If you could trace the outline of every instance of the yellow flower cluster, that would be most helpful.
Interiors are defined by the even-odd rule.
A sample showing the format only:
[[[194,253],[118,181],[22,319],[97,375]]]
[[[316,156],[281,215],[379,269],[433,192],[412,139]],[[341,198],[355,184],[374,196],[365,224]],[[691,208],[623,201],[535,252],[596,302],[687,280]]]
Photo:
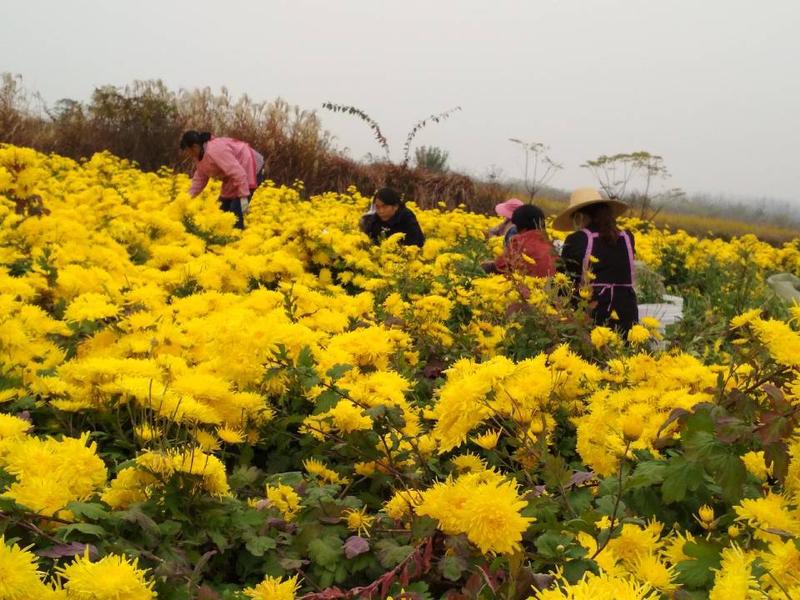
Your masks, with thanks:
[[[527,546],[525,534],[535,522],[526,510],[535,495],[509,472],[530,473],[556,449],[560,422],[577,428],[576,458],[598,478],[611,475],[638,451],[659,458],[665,444],[679,442],[676,422],[663,426],[672,411],[715,400],[711,391],[728,367],[680,350],[652,351],[651,342],[660,338],[658,323],[645,319],[623,339],[611,328],[598,326],[584,335],[585,354],[554,334],[544,350],[512,355],[508,349],[521,327],[511,316],[536,314],[556,329],[569,317],[559,290],[569,286],[562,276],[552,280],[464,275],[476,266],[474,250],[492,219],[458,210],[416,211],[428,240],[423,248],[402,248],[395,239],[374,247],[356,225],[369,200],[354,190],[302,198],[300,189],[264,185],[256,192],[244,232],[233,229],[233,217],[217,209],[214,186],[190,199],[185,175],[144,173],[104,153],[83,163],[3,145],[0,160],[0,407],[25,405],[69,423],[88,423],[93,416],[130,425],[117,432],[132,459],[111,478],[88,432],[53,437],[59,420],[33,421],[19,409],[0,413],[0,467],[10,482],[0,492],[32,513],[69,519],[68,503],[98,498],[117,511],[154,497],[175,477],[187,493],[229,500],[232,494],[224,461],[245,445],[271,444],[269,430],[290,421],[299,443],[345,447],[353,440],[370,440],[357,459],[303,457],[302,485],[259,482],[253,506],[272,510],[295,528],[312,510],[307,490],[368,481],[371,503],[387,479],[409,480],[378,500],[384,503],[341,513],[342,522],[354,533],[377,535],[376,521],[406,527],[414,517],[431,517],[446,535],[464,535],[481,554],[513,556]],[[784,489],[744,499],[717,531],[712,507],[701,508],[700,521],[711,536],[724,529],[761,547],[727,545],[715,575],[711,598],[758,590],[776,597],[800,595],[796,577],[800,556],[791,536],[800,536],[800,441],[794,440]],[[570,584],[560,575],[557,589],[538,592],[535,598],[644,598],[673,595],[689,532],[639,520],[617,521],[612,536],[608,516],[588,524],[612,539],[599,549],[598,538],[583,532],[576,539],[602,570]],[[142,569],[122,556],[80,557],[58,571],[59,585],[46,584],[32,553],[0,541],[0,598],[110,598],[144,600],[155,597]],[[800,244],[773,247],[749,236],[727,242],[647,227],[631,218],[625,225],[637,231],[637,256],[653,267],[701,270],[712,266],[800,272]],[[800,336],[791,322],[765,318],[755,309],[731,321],[744,343],[771,359],[792,382],[782,392],[793,407],[800,403]],[[299,580],[269,577],[242,592],[249,599],[291,600],[299,590]],[[747,469],[766,487],[771,472],[762,451],[743,456]],[[742,364],[729,373],[728,387],[746,380],[756,367]],[[47,213],[17,209],[36,195]],[[430,463],[447,466],[439,482],[424,471]]]
[[[266,497],[270,504],[279,510],[287,521],[291,521],[301,509],[301,498],[294,489],[287,485],[281,484],[274,486],[266,485]]]
[[[574,419],[578,433],[577,449],[586,464],[601,475],[609,475],[614,472],[626,446],[625,426],[627,419],[632,419],[641,425],[641,430],[630,444],[631,449],[648,449],[655,455],[661,454],[653,444],[658,439],[672,438],[676,425],[661,429],[671,411],[677,408],[690,409],[696,404],[712,399],[707,390],[716,383],[716,373],[697,359],[685,354],[653,356],[649,354],[638,354],[628,358],[611,360],[603,377],[605,384],[588,398],[586,411]],[[597,435],[598,431],[604,431],[606,435]]]
[[[137,562],[118,555],[110,554],[96,561],[90,560],[88,554],[78,557],[58,570],[58,578],[54,584],[45,583],[43,575],[39,570],[36,556],[15,544],[9,544],[0,535],[0,598],[7,600],[152,600],[156,598],[152,581],[147,581],[146,572],[138,567]]]
[[[299,587],[297,576],[295,576],[283,581],[279,578],[271,577],[267,577],[260,583],[253,587],[246,588],[243,593],[248,598],[252,600],[294,600],[296,596],[296,592]]]
[[[14,477],[14,481],[2,495],[36,513],[47,516],[54,516],[61,513],[69,502],[86,500],[99,491],[106,483],[107,469],[102,459],[97,456],[95,442],[87,445],[89,434],[85,433],[79,438],[39,438],[22,434],[0,440],[0,467]]]
[[[442,531],[450,535],[466,534],[469,540],[484,553],[511,554],[520,548],[523,534],[535,519],[523,516],[520,512],[527,504],[520,496],[516,484],[506,480],[493,470],[462,475],[454,480],[439,483],[421,493],[421,499],[415,509],[417,514],[429,516],[437,520]]]
[[[577,401],[585,395],[600,378],[600,371],[594,366],[578,357],[565,346],[561,346],[549,355],[542,354],[534,358],[515,363],[503,356],[498,356],[480,363],[467,359],[458,360],[447,372],[447,381],[438,391],[436,402],[430,415],[436,421],[431,434],[438,443],[439,452],[446,452],[464,443],[470,434],[494,417],[509,418],[518,425],[516,432],[524,444],[553,427],[552,412],[556,406],[577,406]]]
[[[187,476],[188,486],[187,493],[199,489],[215,497],[224,497],[230,494],[225,467],[219,458],[194,448],[182,450],[171,450],[165,453],[150,451],[145,452],[136,457],[136,467],[127,467],[119,472],[102,494],[102,500],[114,508],[125,508],[133,503],[145,500],[159,487],[175,476]]]

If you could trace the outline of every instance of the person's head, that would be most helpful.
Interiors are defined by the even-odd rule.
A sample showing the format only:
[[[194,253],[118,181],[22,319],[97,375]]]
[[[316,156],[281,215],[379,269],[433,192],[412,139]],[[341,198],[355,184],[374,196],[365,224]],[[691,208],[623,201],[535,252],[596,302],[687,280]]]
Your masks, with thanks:
[[[523,205],[512,212],[511,221],[519,232],[530,230],[544,230],[545,226],[545,216],[541,209],[533,205]]]
[[[613,223],[615,218],[628,210],[628,205],[616,199],[605,197],[599,190],[589,187],[583,187],[573,191],[570,196],[568,206],[553,219],[552,225],[555,230],[562,231],[580,230],[585,228],[604,229],[609,231],[608,222]],[[602,206],[605,208],[592,208],[597,206]],[[602,223],[606,223],[605,227]]]
[[[373,200],[376,213],[381,221],[389,221],[403,205],[400,194],[392,188],[385,187],[380,189],[376,192]]]
[[[582,208],[575,212],[573,216],[573,222],[576,226],[576,229],[587,228],[595,229],[599,234],[600,238],[611,244],[615,244],[619,234],[619,230],[616,223],[616,215],[614,209],[610,203],[606,202],[602,202],[589,205]]]
[[[203,149],[203,145],[211,139],[211,134],[208,132],[201,132],[193,130],[188,130],[183,133],[180,142],[180,148],[186,156],[198,160],[202,159]]]
[[[508,220],[510,220],[515,210],[524,205],[524,203],[520,200],[516,198],[512,198],[503,202],[499,203],[495,206],[495,211],[497,215],[503,217]]]

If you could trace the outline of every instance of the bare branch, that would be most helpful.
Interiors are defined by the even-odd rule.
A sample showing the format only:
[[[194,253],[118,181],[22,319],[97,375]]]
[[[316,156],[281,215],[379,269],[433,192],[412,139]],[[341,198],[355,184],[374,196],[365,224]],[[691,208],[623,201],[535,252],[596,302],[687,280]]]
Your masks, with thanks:
[[[371,129],[376,140],[384,150],[387,160],[390,160],[390,151],[387,138],[383,134],[378,123],[362,110],[356,107],[352,106],[335,104],[330,102],[325,102],[322,107],[336,113],[342,113],[356,116],[366,123]]]
[[[438,114],[431,115],[425,119],[421,120],[414,125],[408,134],[404,145],[402,166],[406,167],[410,159],[410,149],[414,138],[420,130],[427,126],[429,122],[438,123],[448,118],[454,113],[462,110],[460,106],[457,106],[453,108]]]

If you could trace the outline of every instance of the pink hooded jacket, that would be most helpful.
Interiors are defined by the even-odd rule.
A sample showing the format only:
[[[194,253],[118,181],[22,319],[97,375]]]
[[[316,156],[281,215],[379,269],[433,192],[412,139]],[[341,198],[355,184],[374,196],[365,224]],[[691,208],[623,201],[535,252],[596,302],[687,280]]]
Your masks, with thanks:
[[[249,196],[250,190],[256,188],[256,175],[264,163],[263,157],[244,142],[235,139],[223,137],[214,137],[205,143],[203,158],[196,163],[196,167],[189,192],[192,197],[197,196],[206,186],[210,178],[222,179],[221,197],[230,198],[239,198]]]

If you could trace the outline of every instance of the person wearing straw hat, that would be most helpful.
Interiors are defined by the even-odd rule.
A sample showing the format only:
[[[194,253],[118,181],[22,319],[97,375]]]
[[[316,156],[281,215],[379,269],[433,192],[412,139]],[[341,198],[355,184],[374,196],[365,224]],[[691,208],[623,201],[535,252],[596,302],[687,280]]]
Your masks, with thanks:
[[[489,238],[502,235],[504,238],[504,247],[508,247],[510,240],[517,232],[516,226],[512,222],[512,217],[515,210],[523,205],[522,201],[516,198],[512,198],[503,202],[499,203],[495,207],[495,211],[497,215],[503,217],[504,221],[500,224],[490,229],[486,232],[486,237]]]
[[[565,239],[561,255],[564,269],[574,282],[576,290],[591,289],[592,316],[597,324],[608,324],[625,335],[638,320],[638,305],[634,288],[635,278],[635,244],[632,232],[618,229],[617,218],[628,210],[628,205],[619,201],[606,198],[595,188],[579,188],[571,194],[568,207],[553,220],[553,228],[562,231],[574,231]]]

